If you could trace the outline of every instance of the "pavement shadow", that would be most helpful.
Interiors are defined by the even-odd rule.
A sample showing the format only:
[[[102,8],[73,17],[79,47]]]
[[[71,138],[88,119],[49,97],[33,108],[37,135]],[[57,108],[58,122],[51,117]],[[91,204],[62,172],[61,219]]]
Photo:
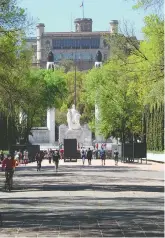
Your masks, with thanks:
[[[151,210],[153,209],[147,210],[135,208],[129,209],[118,209],[117,207],[112,209],[83,209],[75,207],[74,211],[70,209],[60,209],[53,212],[47,211],[34,211],[36,210],[27,211],[23,208],[12,212],[7,212],[3,214],[3,223],[2,229],[11,228],[16,231],[20,230],[19,235],[23,234],[29,231],[34,233],[32,234],[44,234],[53,232],[58,236],[63,236],[67,231],[68,237],[80,237],[79,231],[81,233],[81,237],[149,237],[164,237],[164,225],[163,212],[157,209]],[[1,230],[1,235],[3,235],[3,230]]]
[[[45,181],[45,183],[43,184],[34,183],[30,184],[19,183],[15,185],[12,191],[14,193],[22,191],[22,192],[31,191],[77,191],[93,191],[112,192],[116,192],[135,191],[143,192],[156,193],[154,192],[164,193],[164,186],[156,186],[136,185],[124,185],[114,184],[108,185],[102,184],[104,185],[84,184],[74,184],[66,183],[66,182],[63,184],[51,184],[47,182],[49,181]]]
[[[6,202],[6,198],[2,198],[1,201],[2,202],[7,205],[7,202],[12,205],[10,212],[14,209],[15,210],[19,212],[19,208],[20,210],[23,205],[25,209],[26,212],[26,207],[29,205],[35,207],[45,204],[50,208],[50,204],[53,204],[55,199],[59,207],[60,207],[65,204],[69,206],[75,205],[73,206],[77,207],[82,206],[90,205],[94,203],[98,203],[100,207],[104,208],[103,207],[108,205],[108,203],[112,205],[115,202],[119,203],[118,207],[118,210],[122,203],[122,207],[131,203],[139,207],[142,206],[146,206],[149,204],[152,208],[156,203],[160,208],[160,206],[164,207],[164,201],[163,197],[158,197],[155,201],[155,198],[145,197],[122,197],[118,196],[114,197],[100,197],[80,196],[75,197],[77,198],[66,200],[66,197],[60,196],[56,197],[39,197],[41,198],[33,197],[28,197],[28,199],[26,196],[19,198],[14,198],[12,197],[7,199],[7,201]],[[17,205],[17,208],[15,208],[15,205]]]
[[[129,167],[117,167],[115,172],[119,170],[125,173],[114,174],[113,184],[108,184],[111,178],[110,175],[114,167],[108,166],[102,169],[97,167],[88,167],[81,172],[82,166],[65,166],[61,168],[61,172],[56,174],[53,170],[52,166],[48,166],[43,172],[33,172],[30,167],[25,173],[21,171],[16,175],[16,180],[14,186],[14,190],[10,193],[4,193],[0,200],[0,226],[2,221],[2,227],[0,227],[0,237],[12,236],[17,237],[26,237],[25,233],[32,237],[48,237],[48,235],[51,237],[164,237],[164,223],[163,198],[164,186],[156,185],[143,185],[143,175],[138,173],[132,173],[130,179],[126,173],[132,169]],[[125,178],[128,184],[122,184],[114,179],[118,179],[123,182]],[[158,173],[154,173],[155,181]],[[100,169],[102,174],[101,177],[98,172]],[[128,192],[125,198],[125,194],[120,192]],[[46,191],[43,193],[38,193],[38,191]],[[86,171],[92,171],[95,173],[89,173]],[[141,180],[136,181],[136,177]],[[139,192],[133,196],[134,192]],[[55,176],[54,180],[51,178]],[[102,184],[99,184],[101,180]]]
[[[16,167],[16,171],[26,171],[37,170],[37,163],[36,165],[26,166],[24,165]],[[44,166],[43,165],[42,170],[46,171],[50,169],[53,169],[54,168],[53,164],[52,166]]]
[[[134,185],[113,185],[115,184],[109,185],[91,185],[93,184],[85,185],[76,184],[72,185],[71,184],[63,185],[50,185],[48,184],[43,186],[43,190],[46,191],[50,191],[54,190],[58,191],[79,191],[88,190],[101,191],[105,192],[106,191],[114,192],[129,191],[136,191],[147,192],[151,192],[155,193],[156,192],[160,192],[164,193],[164,186],[152,186]]]
[[[67,173],[69,172],[65,173],[61,173],[63,172],[57,173],[56,172],[56,171],[49,173],[51,172],[47,173],[43,173],[42,174],[43,170],[37,172],[36,170],[36,173],[30,174],[24,174],[23,178],[24,176],[24,178],[29,177],[44,177],[42,178],[47,177],[62,177],[66,176],[67,177],[73,175],[73,173]],[[17,177],[22,177],[22,174],[17,174]]]

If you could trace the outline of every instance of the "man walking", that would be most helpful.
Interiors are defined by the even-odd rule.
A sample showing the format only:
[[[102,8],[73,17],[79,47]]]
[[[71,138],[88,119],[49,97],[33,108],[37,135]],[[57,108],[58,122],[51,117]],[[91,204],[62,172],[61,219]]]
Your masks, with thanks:
[[[56,151],[53,153],[53,162],[55,163],[55,167],[57,173],[58,171],[58,166],[60,158],[60,155],[58,150],[54,150]]]
[[[102,147],[101,146],[100,154],[100,158],[102,162],[102,167],[104,165],[105,167],[105,161],[106,157],[104,148]]]
[[[36,155],[37,167],[37,171],[40,171],[41,169],[42,158],[41,153],[37,153]]]
[[[85,151],[83,149],[81,152],[81,157],[83,164],[84,167],[86,156]]]
[[[90,147],[87,152],[88,165],[91,165],[92,155],[92,150],[91,152]]]
[[[116,148],[114,151],[115,166],[116,165],[118,165],[118,159],[119,153]]]

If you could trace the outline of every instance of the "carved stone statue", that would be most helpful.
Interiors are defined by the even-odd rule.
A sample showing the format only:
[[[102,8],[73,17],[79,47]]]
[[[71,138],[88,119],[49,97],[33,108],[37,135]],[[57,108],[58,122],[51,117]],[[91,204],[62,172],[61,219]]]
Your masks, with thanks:
[[[67,117],[67,121],[69,130],[72,130],[72,116],[71,109],[68,109]]]
[[[52,52],[53,51],[50,51],[47,58],[47,62],[54,62],[54,56]]]
[[[75,104],[74,106],[73,104],[71,109],[68,109],[67,117],[67,121],[69,130],[76,130],[81,128],[80,123],[80,119],[81,115],[79,113],[75,108]]]
[[[99,50],[96,55],[96,62],[102,62],[102,54]]]
[[[50,70],[54,71],[54,67],[55,68],[53,63],[51,62],[53,64],[48,64],[47,70],[48,69],[52,69]]]
[[[72,113],[72,123],[75,124],[80,127],[80,116],[81,116],[77,110],[76,111],[75,106],[73,103],[71,111]]]

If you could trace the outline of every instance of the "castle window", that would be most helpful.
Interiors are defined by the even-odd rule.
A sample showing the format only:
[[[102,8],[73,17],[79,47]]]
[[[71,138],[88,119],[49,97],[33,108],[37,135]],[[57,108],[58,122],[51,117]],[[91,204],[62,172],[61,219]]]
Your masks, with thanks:
[[[52,42],[53,49],[81,49],[91,49],[89,48],[95,49],[99,49],[100,47],[100,38],[92,38],[88,37],[90,38],[71,38],[57,39],[53,39]]]

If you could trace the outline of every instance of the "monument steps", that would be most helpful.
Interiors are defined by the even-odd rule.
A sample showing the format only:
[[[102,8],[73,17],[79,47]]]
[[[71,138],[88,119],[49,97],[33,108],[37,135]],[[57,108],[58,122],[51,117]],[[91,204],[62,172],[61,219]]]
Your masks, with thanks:
[[[59,148],[58,142],[56,143],[51,144],[53,143],[41,143],[43,144],[38,143],[37,145],[40,145],[40,150],[46,150],[50,149],[54,150]]]

